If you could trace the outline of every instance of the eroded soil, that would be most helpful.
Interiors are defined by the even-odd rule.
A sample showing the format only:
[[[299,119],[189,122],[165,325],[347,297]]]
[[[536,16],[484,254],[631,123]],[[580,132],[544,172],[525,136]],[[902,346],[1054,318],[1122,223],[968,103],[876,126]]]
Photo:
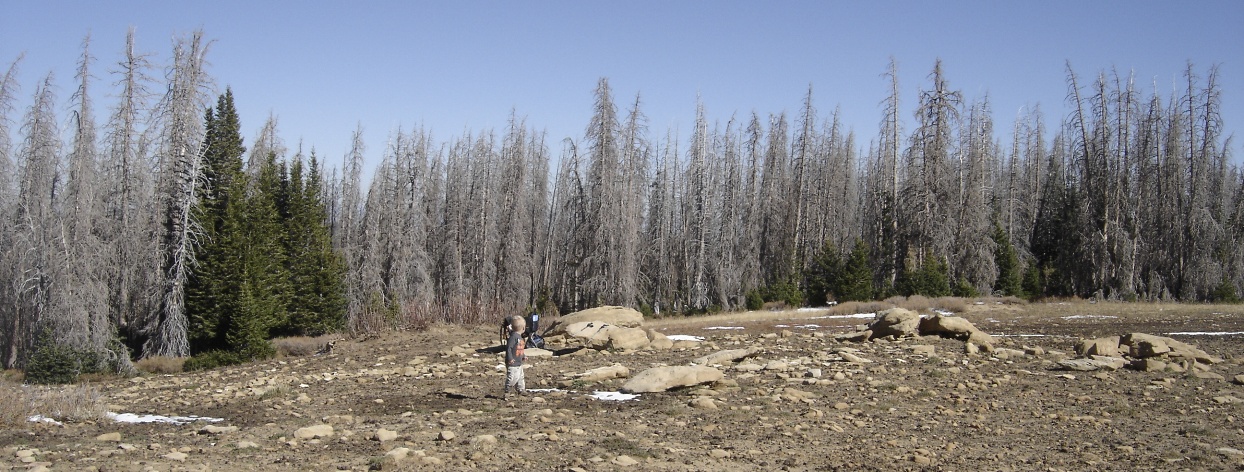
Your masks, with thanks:
[[[1232,381],[1244,372],[1244,306],[1067,303],[1019,305],[973,305],[961,315],[997,338],[999,347],[1028,353],[966,355],[962,341],[927,337],[867,343],[838,342],[833,337],[868,321],[857,318],[826,318],[825,312],[807,311],[653,320],[648,325],[664,333],[703,336],[706,341],[672,350],[625,353],[570,352],[574,346],[554,345],[567,355],[529,359],[528,388],[555,389],[524,397],[499,398],[503,377],[494,328],[435,327],[425,332],[393,333],[377,339],[339,341],[332,354],[280,359],[204,372],[110,380],[98,385],[112,411],[221,418],[217,423],[163,424],[74,423],[59,425],[30,423],[26,429],[0,432],[1,469],[43,466],[58,470],[497,470],[745,470],[1244,470],[1244,387]],[[1226,359],[1198,377],[1192,372],[1072,372],[1054,369],[1057,360],[1072,356],[1077,339],[1130,333],[1168,335]],[[759,347],[758,355],[724,369],[726,383],[641,396],[632,401],[603,401],[588,397],[593,391],[617,391],[623,380],[594,383],[568,380],[569,375],[620,362],[635,373],[654,366],[681,365],[711,352],[748,347]],[[332,436],[298,439],[295,430],[321,424],[332,425]],[[837,353],[850,348],[869,363],[845,363]],[[383,458],[397,447],[410,449],[404,460]],[[380,429],[397,433],[395,440],[373,440]],[[227,429],[216,434],[200,431],[209,424]],[[97,439],[105,433],[120,433],[120,439]],[[16,455],[33,450],[25,463]]]

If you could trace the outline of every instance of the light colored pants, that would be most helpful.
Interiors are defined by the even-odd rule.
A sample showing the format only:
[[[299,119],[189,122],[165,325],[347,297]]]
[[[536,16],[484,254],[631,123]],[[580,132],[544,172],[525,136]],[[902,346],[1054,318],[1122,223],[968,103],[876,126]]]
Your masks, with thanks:
[[[503,391],[508,393],[510,389],[514,389],[517,392],[521,393],[525,392],[525,380],[524,367],[521,366],[517,367],[507,367],[506,374],[506,381],[505,388]]]

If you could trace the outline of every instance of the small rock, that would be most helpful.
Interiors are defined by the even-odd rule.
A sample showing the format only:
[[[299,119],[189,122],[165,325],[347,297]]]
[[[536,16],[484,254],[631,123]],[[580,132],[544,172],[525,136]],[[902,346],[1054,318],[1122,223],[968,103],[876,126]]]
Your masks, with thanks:
[[[238,426],[223,426],[209,425],[204,427],[199,430],[199,434],[206,434],[217,435],[226,433],[230,433],[238,431]]]
[[[121,434],[118,432],[112,432],[108,433],[102,434],[94,438],[98,441],[119,442],[121,439]]]
[[[1244,451],[1238,449],[1227,447],[1221,447],[1215,450],[1218,453],[1227,456],[1238,457],[1244,455]]]
[[[1244,403],[1244,401],[1238,398],[1231,395],[1227,395],[1223,396],[1212,397],[1214,401],[1221,404],[1235,404]]]
[[[1233,384],[1234,383],[1238,385],[1244,385],[1244,375],[1236,375],[1233,380]]]
[[[36,450],[28,449],[24,449],[16,451],[15,456],[19,459],[23,459],[35,456],[38,452]]]
[[[716,410],[720,409],[712,397],[696,397],[689,402],[688,405],[698,409],[709,410]]]
[[[708,453],[712,458],[722,459],[730,457],[730,452],[722,449],[713,449]]]
[[[298,439],[309,439],[331,437],[334,433],[333,427],[328,424],[321,424],[317,425],[301,428],[294,432],[294,437]]]
[[[627,455],[620,455],[613,459],[612,463],[616,465],[627,467],[637,465],[640,463],[637,460]]]
[[[251,441],[247,441],[243,440],[244,441],[238,441],[235,446],[237,449],[241,449],[258,448],[258,444]]]
[[[456,438],[456,434],[451,431],[446,430],[442,431],[438,434],[438,440],[443,441],[451,441]]]
[[[936,347],[932,345],[916,345],[912,346],[912,350],[913,354],[930,356],[934,355],[936,351]]]
[[[469,445],[478,449],[491,449],[497,445],[498,441],[494,435],[480,435],[469,438]]]
[[[409,448],[403,447],[397,447],[386,452],[384,456],[386,461],[390,461],[395,465],[408,458],[411,451]]]
[[[398,436],[398,432],[389,430],[381,428],[375,432],[373,436],[373,440],[382,442],[391,441],[395,440]]]
[[[168,454],[163,455],[162,457],[175,461],[179,462],[183,462],[189,457],[185,452],[175,451]]]
[[[870,363],[874,361],[872,361],[848,352],[840,352],[839,355],[843,360],[847,362],[859,364],[866,363]]]

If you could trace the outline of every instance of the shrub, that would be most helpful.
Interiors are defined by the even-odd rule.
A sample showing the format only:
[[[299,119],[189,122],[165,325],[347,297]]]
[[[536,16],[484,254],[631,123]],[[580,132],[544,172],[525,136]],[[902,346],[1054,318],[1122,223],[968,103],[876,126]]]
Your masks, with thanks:
[[[217,351],[212,351],[204,352],[186,359],[183,365],[183,369],[188,372],[193,371],[213,369],[218,367],[241,364],[246,361],[236,352],[215,350]]]
[[[955,313],[964,313],[967,309],[967,303],[963,298],[953,297],[940,297],[932,301],[931,307]]]
[[[80,350],[53,341],[49,333],[45,332],[40,338],[36,348],[27,363],[25,370],[25,378],[27,382],[35,384],[66,384],[75,382],[82,373],[97,373],[101,371],[101,356],[94,351]]]
[[[759,290],[754,289],[747,291],[746,298],[746,305],[747,309],[753,311],[760,310],[764,304],[764,300],[762,295]]]
[[[159,356],[151,356],[143,359],[134,364],[139,371],[155,374],[172,374],[182,372],[187,358]]]

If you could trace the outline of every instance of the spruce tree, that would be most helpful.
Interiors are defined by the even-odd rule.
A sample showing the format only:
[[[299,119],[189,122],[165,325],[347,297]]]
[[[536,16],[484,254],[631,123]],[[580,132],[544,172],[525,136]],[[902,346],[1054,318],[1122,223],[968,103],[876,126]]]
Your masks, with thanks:
[[[290,287],[287,322],[278,330],[284,334],[301,335],[319,335],[339,329],[344,325],[346,305],[344,280],[346,269],[344,258],[333,249],[328,224],[328,214],[323,195],[323,182],[316,156],[312,152],[305,180],[302,159],[295,159],[288,171],[284,187],[284,246]]]
[[[813,258],[805,272],[805,296],[809,306],[819,306],[824,305],[831,300],[837,300],[839,295],[839,279],[842,268],[842,263],[840,251],[832,242],[827,240],[823,244],[821,249]]]
[[[1000,225],[995,225],[993,237],[996,244],[995,249],[995,262],[998,272],[993,289],[1005,296],[1023,296],[1022,280],[1023,276],[1020,265],[1020,261],[1015,249],[1010,241],[1010,237]]]
[[[854,247],[842,266],[842,272],[839,277],[838,294],[840,301],[865,301],[874,299],[873,279],[874,275],[869,260],[871,249],[862,238],[857,238]]]

